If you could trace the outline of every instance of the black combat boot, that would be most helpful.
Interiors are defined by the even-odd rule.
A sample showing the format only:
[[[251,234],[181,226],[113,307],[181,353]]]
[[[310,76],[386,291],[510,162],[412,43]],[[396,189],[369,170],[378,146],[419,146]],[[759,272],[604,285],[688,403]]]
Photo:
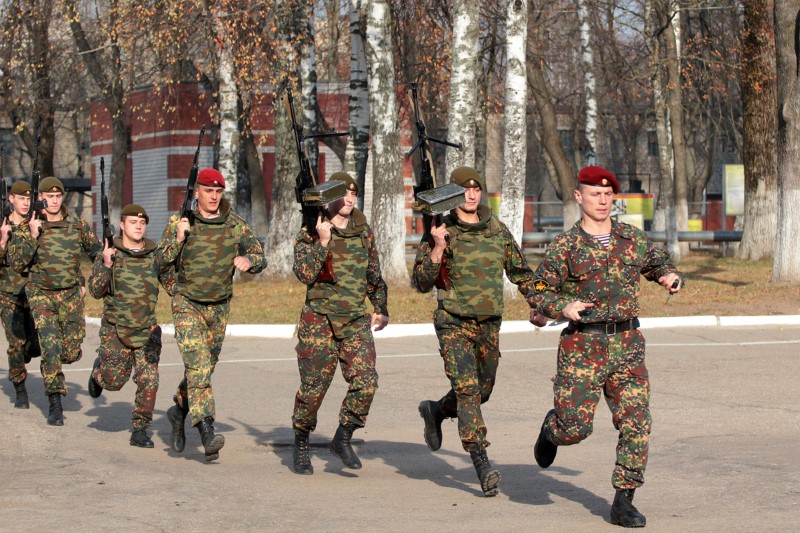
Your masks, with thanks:
[[[440,449],[442,441],[442,423],[444,419],[441,406],[438,401],[422,401],[419,405],[418,409],[421,417],[423,418],[425,426],[424,431],[424,439],[430,450],[435,451]]]
[[[213,420],[211,417],[207,417],[202,420],[197,425],[201,438],[202,443],[204,447],[206,461],[212,461],[219,458],[219,450],[224,447],[225,440],[223,435],[215,435],[213,425]]]
[[[178,402],[177,396],[173,396],[174,405],[169,408],[167,412],[167,417],[172,427],[171,436],[171,446],[174,451],[179,452],[183,452],[185,445],[185,431],[184,427],[185,423],[185,419],[188,413],[188,409],[184,409]]]
[[[537,463],[541,468],[547,468],[552,464],[556,456],[557,450],[557,446],[550,441],[546,434],[545,428],[547,420],[550,416],[555,414],[555,409],[548,411],[542,424],[539,435],[534,447],[534,456]]]
[[[331,453],[341,459],[345,466],[352,469],[358,469],[362,468],[362,464],[354,452],[350,443],[355,427],[340,425],[339,426],[330,445]]]
[[[16,397],[14,405],[15,408],[25,409],[29,409],[29,401],[24,379],[23,381],[14,384],[14,388],[16,393]]]
[[[611,509],[610,520],[612,524],[627,528],[632,528],[645,527],[646,523],[646,517],[640,513],[632,503],[635,489],[617,489],[615,497]]]
[[[87,388],[91,398],[98,398],[102,394],[103,388],[97,382],[94,378],[93,375],[95,371],[100,366],[100,362],[99,357],[94,360],[92,371],[91,370],[90,374]]]
[[[313,467],[310,460],[309,445],[309,433],[300,431],[295,428],[295,436],[293,448],[293,469],[296,474],[309,475],[313,474]]]
[[[49,412],[47,422],[49,425],[58,426],[63,426],[64,422],[63,417],[63,409],[61,403],[61,393],[56,393],[48,395],[49,405]]]
[[[130,445],[143,448],[154,448],[154,443],[148,436],[144,429],[140,429],[138,430],[134,430],[130,438]]]
[[[480,448],[469,452],[476,470],[485,497],[496,496],[499,491],[498,487],[501,477],[500,471],[492,467],[489,461],[485,448]]]

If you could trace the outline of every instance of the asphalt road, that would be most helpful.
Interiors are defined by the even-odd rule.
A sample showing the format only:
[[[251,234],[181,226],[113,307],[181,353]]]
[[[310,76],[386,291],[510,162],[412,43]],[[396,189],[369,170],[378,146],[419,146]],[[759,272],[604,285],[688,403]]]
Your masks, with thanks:
[[[577,446],[560,448],[554,465],[544,471],[534,464],[532,449],[543,416],[552,404],[551,378],[555,369],[556,333],[503,333],[503,356],[493,398],[483,407],[490,438],[489,458],[502,472],[501,495],[484,499],[468,455],[461,449],[455,423],[445,423],[443,449],[432,454],[424,445],[418,401],[440,397],[448,389],[434,336],[378,340],[380,385],[366,429],[355,432],[355,447],[365,466],[359,471],[345,470],[327,449],[345,387],[339,374],[320,412],[320,425],[311,438],[314,476],[298,476],[290,471],[292,434],[290,424],[294,393],[299,382],[292,340],[228,337],[213,382],[217,400],[217,430],[227,438],[219,461],[205,464],[197,432],[187,431],[187,450],[177,455],[168,448],[169,426],[165,414],[183,370],[173,337],[165,337],[153,434],[155,450],[128,446],[131,405],[135,384],[91,400],[85,388],[97,345],[97,327],[88,326],[83,359],[65,369],[70,394],[64,400],[66,422],[62,428],[46,425],[47,402],[35,363],[28,382],[31,410],[15,410],[4,356],[0,365],[0,473],[0,529],[19,531],[173,531],[177,530],[246,531],[618,531],[607,519],[614,492],[610,484],[616,438],[607,406],[600,403],[593,436]],[[652,387],[653,432],[646,485],[636,492],[635,503],[647,517],[650,531],[798,531],[800,518],[800,413],[798,367],[800,326],[761,326],[757,327],[689,327],[645,330]]]

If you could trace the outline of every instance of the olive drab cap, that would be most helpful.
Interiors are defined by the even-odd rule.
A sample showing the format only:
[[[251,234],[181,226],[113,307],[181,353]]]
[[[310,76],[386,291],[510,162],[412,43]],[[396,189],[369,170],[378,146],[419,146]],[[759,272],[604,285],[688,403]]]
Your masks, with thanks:
[[[612,187],[613,192],[616,194],[619,192],[620,186],[618,181],[614,174],[604,168],[597,166],[587,166],[580,170],[577,177],[578,184],[584,184],[593,186]]]
[[[348,173],[344,172],[336,172],[329,177],[329,181],[333,181],[336,180],[344,182],[347,190],[355,191],[358,195],[358,186],[354,179]]]
[[[14,183],[11,188],[11,194],[26,196],[29,196],[31,192],[31,186],[27,181],[21,180]]]
[[[44,193],[49,192],[59,192],[64,193],[65,191],[64,187],[61,181],[58,178],[50,176],[52,177],[47,177],[41,181],[40,186],[40,192]]]
[[[464,166],[463,167],[459,167],[453,170],[450,175],[450,182],[461,186],[465,188],[471,188],[478,187],[483,191],[485,188],[483,180],[475,169]]]
[[[123,217],[128,216],[132,216],[144,218],[146,223],[149,224],[149,217],[145,209],[141,206],[137,204],[128,204],[122,209],[121,216]]]

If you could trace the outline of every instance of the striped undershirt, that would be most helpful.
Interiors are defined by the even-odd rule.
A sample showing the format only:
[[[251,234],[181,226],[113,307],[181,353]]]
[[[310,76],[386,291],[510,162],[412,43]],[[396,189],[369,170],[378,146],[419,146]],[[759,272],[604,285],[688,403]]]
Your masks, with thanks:
[[[598,240],[601,244],[603,244],[606,249],[608,249],[610,240],[610,233],[606,233],[608,234],[594,235],[594,238]]]

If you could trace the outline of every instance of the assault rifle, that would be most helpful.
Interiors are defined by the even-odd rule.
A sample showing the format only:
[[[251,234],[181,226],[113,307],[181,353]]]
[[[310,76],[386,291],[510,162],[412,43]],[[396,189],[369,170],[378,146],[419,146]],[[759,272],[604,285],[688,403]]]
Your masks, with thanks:
[[[297,124],[294,106],[294,102],[291,90],[288,90],[284,102],[289,114],[292,125],[300,169],[296,178],[295,192],[296,200],[301,205],[302,223],[312,237],[316,236],[316,228],[317,218],[322,212],[323,207],[327,204],[344,197],[346,193],[346,188],[344,182],[337,180],[328,181],[318,185],[314,169],[311,169],[310,164],[305,152],[304,145],[306,139],[311,139],[349,135],[349,132],[334,132],[322,134],[304,135],[302,125]]]
[[[114,235],[114,228],[110,222],[109,208],[108,203],[108,198],[105,191],[104,164],[104,159],[102,156],[100,160],[101,184],[101,219],[103,235],[103,238],[109,249],[114,247],[113,239]],[[108,295],[113,295],[115,291],[115,286],[113,274],[113,263],[112,265],[112,274],[110,284],[108,290]],[[112,257],[112,264],[114,260]]]
[[[205,129],[205,125],[202,124],[199,136],[197,149],[195,153],[192,166],[188,178],[185,198],[180,211],[180,218],[188,218],[191,224],[193,217],[193,212],[195,205],[194,193],[195,191],[199,168],[198,167],[198,161]],[[188,237],[189,232],[185,231],[185,237]]]
[[[35,148],[35,157],[33,162],[31,184],[31,195],[30,206],[26,218],[29,223],[35,217],[36,210],[44,208],[46,204],[43,200],[41,203],[38,199],[39,191],[40,172],[39,167],[39,157],[40,135],[37,133]]]
[[[415,199],[412,209],[421,212],[423,217],[424,230],[423,239],[428,240],[433,248],[431,233],[432,224],[441,225],[442,214],[447,212],[465,202],[465,189],[459,185],[453,183],[449,183],[437,187],[434,172],[430,158],[429,141],[461,150],[463,145],[427,135],[425,126],[419,109],[417,97],[417,83],[411,83],[411,97],[418,142],[404,155],[406,159],[412,157],[413,153],[419,150],[420,164],[419,184],[413,187]]]
[[[411,97],[418,142],[405,155],[406,159],[410,158],[415,151],[419,150],[420,156],[420,167],[419,184],[413,187],[415,199],[412,209],[422,213],[424,231],[421,241],[427,241],[432,249],[434,242],[431,231],[433,225],[440,226],[442,222],[442,214],[461,205],[465,202],[465,189],[459,185],[451,183],[436,187],[435,176],[430,158],[429,141],[461,150],[463,145],[427,135],[426,128],[421,116],[417,98],[417,83],[411,83]],[[435,281],[435,285],[438,289],[449,290],[451,286],[448,274],[449,270],[447,253],[441,259],[439,274]],[[449,235],[446,239],[449,243]]]
[[[4,176],[4,171],[3,167],[4,163],[4,145],[0,142],[0,204],[2,207],[2,214],[1,212],[2,223],[5,223],[7,218],[11,213],[11,208],[8,202],[8,192],[6,180]]]

